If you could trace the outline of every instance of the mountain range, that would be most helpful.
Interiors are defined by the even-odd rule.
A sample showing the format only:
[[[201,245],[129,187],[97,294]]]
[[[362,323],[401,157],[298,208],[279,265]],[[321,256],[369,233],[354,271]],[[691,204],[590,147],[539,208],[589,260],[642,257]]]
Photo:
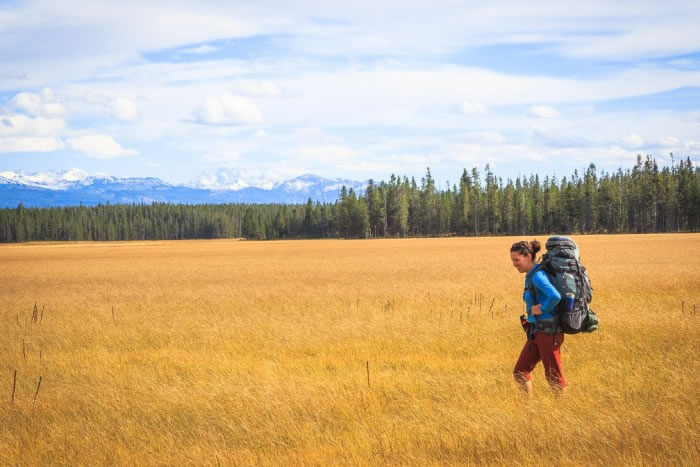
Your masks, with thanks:
[[[302,175],[293,179],[260,187],[248,186],[239,188],[205,187],[194,185],[173,185],[154,177],[134,178],[123,178],[101,175],[90,176],[79,168],[60,171],[26,174],[8,171],[0,173],[0,207],[16,207],[20,202],[26,207],[45,207],[107,204],[153,203],[157,202],[193,204],[246,203],[275,203],[292,204],[305,203],[310,197],[313,201],[332,202],[338,199],[342,185],[357,191],[364,189],[368,183],[344,179],[329,179],[309,174]]]

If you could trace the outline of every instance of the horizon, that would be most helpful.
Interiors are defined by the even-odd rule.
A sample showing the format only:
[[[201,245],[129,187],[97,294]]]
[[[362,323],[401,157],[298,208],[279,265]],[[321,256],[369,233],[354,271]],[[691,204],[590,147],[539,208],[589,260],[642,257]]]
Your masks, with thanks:
[[[506,180],[528,175],[564,177],[593,163],[601,173],[634,166],[637,154],[653,156],[661,166],[671,166],[670,154],[698,165],[700,122],[700,5],[682,1],[640,4],[632,12],[627,2],[590,1],[567,7],[540,2],[525,6],[508,0],[487,6],[442,1],[431,5],[392,2],[328,5],[266,1],[252,6],[238,2],[224,6],[211,2],[186,4],[121,2],[119,9],[106,2],[60,4],[36,0],[0,4],[0,171],[35,173],[75,168],[90,173],[119,177],[154,177],[178,186],[205,180],[218,184],[217,172],[239,186],[268,186],[310,173],[327,179],[386,180],[393,174],[421,179],[429,166],[435,181],[455,183],[464,169],[491,167],[494,174]]]
[[[449,189],[457,186],[457,182],[465,170],[472,177],[472,170],[477,169],[479,181],[483,181],[486,174],[486,168],[473,167],[469,169],[464,166],[454,180],[439,181],[433,176],[431,167],[426,167],[426,173],[418,177],[411,175],[396,173],[391,174],[387,179],[377,179],[373,177],[361,180],[355,180],[337,177],[330,178],[311,173],[306,173],[272,183],[257,185],[240,184],[240,180],[235,180],[230,184],[222,183],[221,179],[230,176],[231,172],[226,169],[220,168],[215,175],[216,180],[203,178],[187,183],[173,183],[167,180],[153,176],[131,176],[119,177],[104,173],[97,173],[91,174],[79,168],[72,168],[26,173],[22,171],[0,171],[0,178],[17,181],[16,176],[41,187],[43,182],[44,188],[50,188],[60,182],[66,183],[77,182],[90,178],[113,178],[120,181],[129,180],[154,179],[174,187],[184,187],[220,191],[239,191],[248,188],[257,188],[265,190],[273,190],[287,183],[310,177],[319,179],[323,182],[333,182],[340,183],[362,194],[367,184],[371,181],[375,184],[386,182],[392,177],[396,177],[400,181],[405,179],[422,183],[429,170],[434,181],[436,189],[443,191],[441,186],[445,185]],[[575,176],[582,177],[591,166],[599,178],[612,175],[620,171],[626,174],[630,172],[634,166],[606,171],[598,171],[597,166],[591,162],[587,167],[573,170],[570,174],[563,175],[554,173],[548,174],[535,173],[520,174],[516,177],[504,177],[494,171],[490,172],[499,183],[512,184],[518,179],[524,180],[536,177],[543,181],[549,180],[554,181],[558,184],[565,180],[572,180]],[[672,165],[658,164],[657,160],[650,155],[637,154],[642,165],[649,157],[655,163],[660,170],[667,169],[671,170],[682,161],[690,161],[691,166],[700,171],[700,166],[689,158],[672,158]],[[57,188],[64,188],[69,185],[64,185]],[[360,188],[357,184],[365,184]],[[53,180],[51,176],[58,177]]]

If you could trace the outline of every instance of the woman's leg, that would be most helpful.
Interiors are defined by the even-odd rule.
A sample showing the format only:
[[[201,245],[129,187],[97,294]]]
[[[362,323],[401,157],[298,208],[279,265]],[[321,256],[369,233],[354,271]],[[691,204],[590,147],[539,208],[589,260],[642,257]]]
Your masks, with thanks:
[[[540,356],[538,347],[533,340],[527,340],[524,345],[513,371],[514,378],[516,382],[525,395],[532,396],[532,391],[531,372],[540,360]]]
[[[537,333],[535,341],[537,345],[540,357],[544,366],[546,379],[554,391],[559,395],[563,393],[567,385],[567,382],[563,374],[560,349],[564,341],[564,333],[553,334]]]

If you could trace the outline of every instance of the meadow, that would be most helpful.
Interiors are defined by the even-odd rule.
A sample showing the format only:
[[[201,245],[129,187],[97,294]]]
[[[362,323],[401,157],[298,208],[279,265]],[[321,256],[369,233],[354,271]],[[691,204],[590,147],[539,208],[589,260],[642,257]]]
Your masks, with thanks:
[[[512,370],[525,338],[517,317],[522,313],[523,278],[510,264],[509,247],[520,237],[252,242],[234,240],[91,243],[41,243],[0,245],[0,465],[293,465],[366,464],[435,465],[493,464],[512,465],[700,465],[700,235],[695,234],[576,236],[594,288],[593,308],[602,320],[598,333],[567,336],[563,348],[564,370],[571,387],[561,400],[549,392],[540,366],[533,375],[535,398],[524,400],[513,382]]]

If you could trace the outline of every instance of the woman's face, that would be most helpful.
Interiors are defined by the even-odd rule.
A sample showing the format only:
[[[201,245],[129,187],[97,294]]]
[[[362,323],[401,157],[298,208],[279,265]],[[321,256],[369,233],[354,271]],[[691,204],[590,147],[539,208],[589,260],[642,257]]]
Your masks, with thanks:
[[[511,251],[511,259],[514,267],[521,273],[527,272],[531,269],[534,264],[532,260],[530,255],[524,255],[517,251]]]

